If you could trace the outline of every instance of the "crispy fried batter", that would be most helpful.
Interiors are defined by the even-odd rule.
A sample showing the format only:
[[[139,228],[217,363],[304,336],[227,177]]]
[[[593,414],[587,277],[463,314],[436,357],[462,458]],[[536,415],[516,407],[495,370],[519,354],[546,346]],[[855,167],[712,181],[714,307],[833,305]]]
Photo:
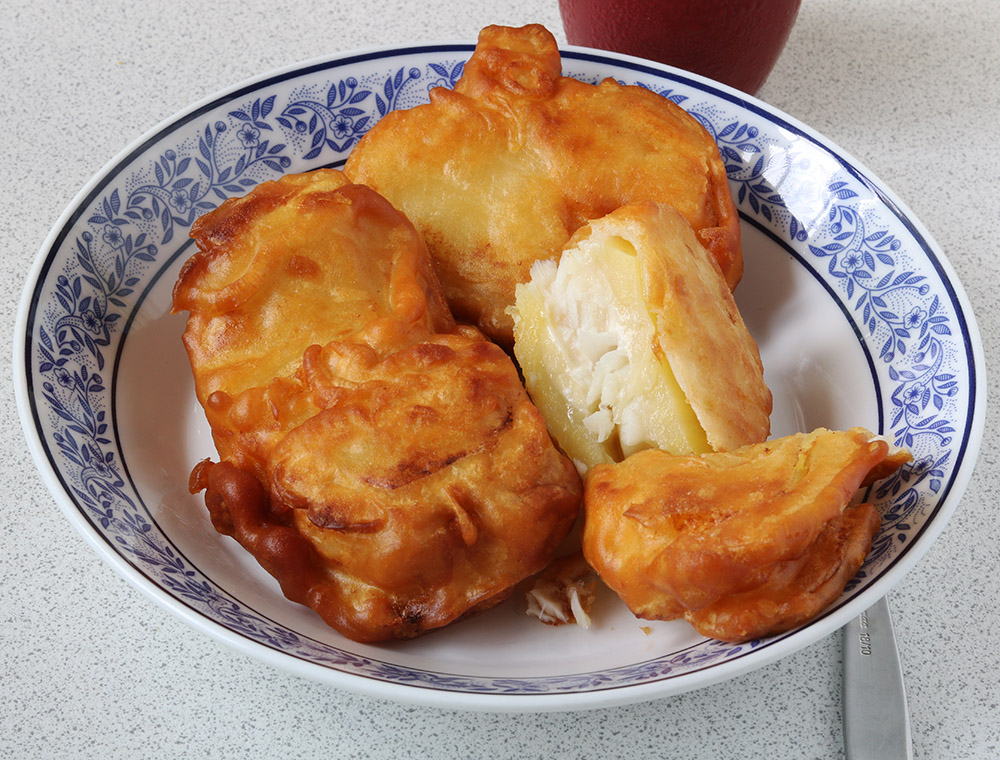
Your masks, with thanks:
[[[869,506],[847,507],[872,470],[885,475],[885,461],[901,465],[904,457],[890,452],[886,441],[859,427],[841,433],[822,429],[806,434],[798,434],[724,453],[680,457],[653,450],[637,453],[618,465],[599,465],[588,473],[585,495],[584,556],[637,616],[654,619],[688,618],[704,634],[734,642],[780,632],[814,617],[837,596],[862,563],[878,525],[878,514]]]
[[[205,407],[222,462],[201,462],[191,475],[191,492],[203,490],[216,529],[239,540],[279,582],[286,597],[314,608],[326,622],[351,639],[370,641],[415,636],[501,602],[518,582],[545,567],[576,518],[582,489],[573,465],[554,448],[539,412],[532,406],[510,358],[473,328],[454,326],[421,241],[407,220],[371,189],[347,183],[337,172],[321,172],[265,185],[201,219],[193,232],[201,249],[185,267],[175,290],[175,308],[191,310],[185,337],[200,398]]]
[[[195,222],[191,234],[200,249],[185,263],[173,292],[174,311],[190,311],[183,339],[194,371],[196,393],[207,414],[220,456],[263,477],[261,466],[274,436],[315,412],[295,375],[307,347],[343,338],[370,321],[391,315],[394,322],[412,323],[429,331],[447,332],[455,326],[418,235],[385,200],[367,188],[351,184],[340,171],[321,170],[261,184],[245,197],[230,200]],[[264,405],[276,410],[271,416],[253,418],[249,408]]]
[[[746,641],[785,631],[809,621],[836,599],[861,566],[871,546],[871,542],[880,525],[879,513],[872,504],[849,505],[841,515],[828,522],[815,541],[800,558],[781,563],[770,572],[765,583],[748,591],[729,595],[702,609],[685,611],[684,616],[703,636],[734,642]]]
[[[760,354],[715,263],[683,217],[670,206],[645,201],[623,207],[582,227],[566,245],[559,262],[537,261],[531,268],[531,281],[516,286],[514,349],[530,393],[565,452],[585,466],[616,461],[646,447],[682,454],[732,449],[767,439],[772,400],[764,381]]]
[[[531,264],[538,259],[556,259],[567,240],[583,224],[630,202],[652,200],[676,206],[717,260],[731,289],[742,275],[738,219],[717,145],[700,123],[668,99],[639,86],[622,86],[610,78],[595,86],[561,75],[561,60],[554,37],[542,26],[530,25],[522,28],[486,27],[454,90],[432,89],[430,104],[387,114],[355,147],[344,169],[348,176],[379,191],[412,220],[426,240],[456,318],[474,322],[490,337],[508,347],[512,344],[512,320],[504,310],[513,303],[515,284],[527,281]]]

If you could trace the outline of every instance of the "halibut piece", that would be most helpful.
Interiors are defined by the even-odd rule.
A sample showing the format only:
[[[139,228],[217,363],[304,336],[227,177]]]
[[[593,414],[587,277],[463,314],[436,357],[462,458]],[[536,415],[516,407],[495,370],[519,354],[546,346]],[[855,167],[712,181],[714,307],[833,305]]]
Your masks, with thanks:
[[[706,251],[683,216],[670,206],[648,202],[625,206],[581,228],[565,247],[558,264],[550,259],[533,264],[530,281],[516,287],[514,350],[531,396],[544,415],[556,440],[582,470],[602,462],[617,462],[637,451],[652,447],[679,454],[726,450],[767,439],[772,404],[759,354],[713,257]]]
[[[557,260],[566,242],[582,225],[628,203],[646,200],[670,203],[689,221],[700,241],[717,260],[731,289],[742,276],[739,221],[716,142],[698,121],[670,100],[640,86],[623,86],[610,78],[595,86],[561,75],[561,61],[555,39],[543,26],[531,25],[520,28],[486,26],[455,90],[434,88],[428,104],[386,114],[361,140],[348,159],[344,172],[354,181],[373,187],[410,218],[425,239],[455,318],[478,325],[485,334],[508,349],[512,344],[512,320],[506,310],[513,302],[515,285],[528,280],[531,265],[537,260]]]

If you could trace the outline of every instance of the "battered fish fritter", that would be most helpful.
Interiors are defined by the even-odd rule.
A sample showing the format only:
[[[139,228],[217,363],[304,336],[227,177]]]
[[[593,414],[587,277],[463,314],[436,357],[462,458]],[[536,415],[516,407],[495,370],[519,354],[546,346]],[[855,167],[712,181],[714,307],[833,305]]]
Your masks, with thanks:
[[[688,220],[701,242],[717,260],[731,289],[742,275],[739,223],[716,142],[697,120],[668,99],[639,86],[622,86],[610,78],[595,86],[561,75],[561,60],[554,37],[543,26],[531,25],[520,28],[486,26],[455,90],[433,89],[429,104],[387,114],[358,142],[344,169],[351,180],[371,186],[407,215],[424,237],[456,318],[478,325],[485,334],[507,348],[513,344],[512,321],[506,310],[513,302],[515,284],[528,281],[531,264],[539,259],[556,259],[568,239],[582,225],[628,203],[647,200],[671,204]]]
[[[190,311],[185,337],[199,398],[208,416],[221,461],[199,463],[191,475],[191,492],[203,491],[215,528],[239,541],[280,584],[287,598],[312,607],[326,622],[351,639],[366,641],[413,637],[499,603],[522,580],[546,567],[578,514],[582,487],[574,466],[554,447],[539,411],[530,403],[511,358],[472,327],[457,327],[449,314],[425,249],[413,226],[380,195],[329,170],[269,182],[199,219],[192,232],[200,249],[183,268],[174,293],[174,309]]]

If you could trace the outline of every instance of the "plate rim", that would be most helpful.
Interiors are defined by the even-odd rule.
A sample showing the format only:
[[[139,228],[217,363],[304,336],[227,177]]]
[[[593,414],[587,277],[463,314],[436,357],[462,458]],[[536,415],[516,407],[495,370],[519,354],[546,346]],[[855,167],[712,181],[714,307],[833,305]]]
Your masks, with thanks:
[[[689,83],[715,97],[721,97],[778,125],[784,124],[836,159],[840,166],[871,191],[919,241],[959,310],[956,315],[962,323],[970,371],[968,436],[963,435],[961,462],[955,469],[947,493],[939,502],[928,524],[910,546],[920,544],[922,551],[905,551],[865,589],[802,630],[780,636],[765,647],[701,670],[646,682],[572,692],[499,694],[435,689],[429,686],[392,682],[338,670],[269,647],[226,628],[168,594],[108,544],[83,515],[69,495],[42,442],[34,402],[29,398],[28,353],[34,342],[28,331],[39,296],[39,286],[49,267],[49,257],[98,190],[130,165],[136,156],[175,129],[218,105],[285,79],[360,62],[436,52],[472,53],[476,42],[454,40],[402,45],[375,46],[321,56],[267,71],[210,94],[155,124],[112,157],[74,196],[46,235],[29,269],[15,319],[13,374],[16,406],[28,446],[43,483],[75,529],[116,573],[180,620],[220,642],[286,672],[357,693],[421,705],[463,709],[516,712],[585,709],[632,703],[702,688],[764,666],[825,637],[887,593],[907,574],[943,532],[967,487],[979,456],[986,416],[985,362],[983,345],[971,303],[947,256],[918,218],[892,190],[847,151],[794,117],[753,97],[711,79],[644,59],[579,46],[559,45],[562,57],[633,69],[646,74]],[[681,688],[664,689],[664,683],[681,679]]]

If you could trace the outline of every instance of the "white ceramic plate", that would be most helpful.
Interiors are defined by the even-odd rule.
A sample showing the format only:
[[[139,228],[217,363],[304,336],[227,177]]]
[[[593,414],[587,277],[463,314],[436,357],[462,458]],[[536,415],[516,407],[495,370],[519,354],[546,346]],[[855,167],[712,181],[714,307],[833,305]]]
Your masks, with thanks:
[[[169,314],[170,291],[181,264],[192,251],[187,234],[192,220],[221,201],[284,173],[341,164],[359,137],[387,111],[425,103],[430,86],[453,86],[473,45],[440,44],[338,56],[274,73],[203,101],[153,130],[119,155],[75,199],[44,242],[26,287],[14,339],[17,398],[30,448],[52,492],[72,523],[116,570],[163,606],[202,631],[264,661],[342,688],[421,704],[491,710],[579,709],[648,699],[704,686],[768,663],[827,635],[889,590],[929,547],[955,508],[972,470],[982,433],[984,408],[982,349],[970,307],[945,257],[903,205],[859,164],[794,119],[720,85],[654,63],[574,48],[564,51],[564,73],[592,82],[607,76],[656,90],[693,113],[719,141],[743,222],[746,274],[737,296],[749,328],[759,342],[774,401],[773,433],[864,425],[912,449],[915,461],[874,491],[884,522],[869,559],[840,599],[813,623],[785,635],[735,646],[704,639],[683,622],[639,622],[609,593],[598,599],[594,629],[546,627],[525,616],[518,598],[482,616],[414,641],[376,646],[351,643],[326,627],[312,611],[284,600],[276,584],[237,544],[213,531],[201,500],[185,490],[192,464],[214,453],[180,341],[184,317]]]

